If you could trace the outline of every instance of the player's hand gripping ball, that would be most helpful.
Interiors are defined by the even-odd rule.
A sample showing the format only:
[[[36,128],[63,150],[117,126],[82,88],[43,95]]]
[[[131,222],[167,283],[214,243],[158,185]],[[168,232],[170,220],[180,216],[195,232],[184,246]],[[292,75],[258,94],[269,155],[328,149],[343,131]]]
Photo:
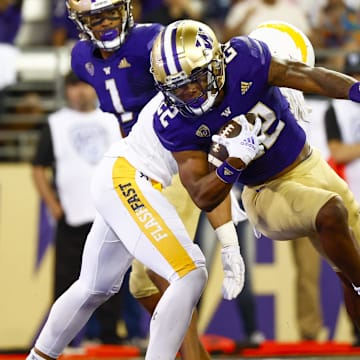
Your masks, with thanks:
[[[229,157],[228,149],[223,145],[216,142],[212,142],[208,156],[209,168],[210,171],[214,171],[218,167]],[[221,127],[217,134],[223,137],[229,138],[233,138],[239,135],[241,131],[242,127],[238,116],[229,121]],[[255,123],[256,115],[252,113],[249,113],[245,115],[248,122],[252,125]]]

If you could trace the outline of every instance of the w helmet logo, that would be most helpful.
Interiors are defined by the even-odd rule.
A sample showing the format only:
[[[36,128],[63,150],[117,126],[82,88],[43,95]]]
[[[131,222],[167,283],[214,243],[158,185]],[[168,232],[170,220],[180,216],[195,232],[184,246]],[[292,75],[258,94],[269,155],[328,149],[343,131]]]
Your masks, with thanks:
[[[213,39],[204,31],[200,27],[196,37],[196,47],[204,47],[209,50],[212,50],[213,48]]]

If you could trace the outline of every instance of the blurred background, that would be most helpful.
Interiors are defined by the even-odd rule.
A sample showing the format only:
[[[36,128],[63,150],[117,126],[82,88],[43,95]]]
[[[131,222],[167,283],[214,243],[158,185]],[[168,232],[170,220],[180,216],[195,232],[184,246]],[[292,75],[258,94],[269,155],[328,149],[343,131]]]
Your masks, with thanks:
[[[70,50],[78,38],[75,26],[67,17],[65,3],[61,0],[0,0],[0,282],[1,286],[0,307],[0,351],[30,347],[45,319],[52,302],[54,252],[53,239],[53,220],[43,208],[32,180],[31,163],[41,131],[49,115],[64,105],[64,76],[70,70]],[[356,57],[360,44],[360,0],[354,0],[308,0],[133,0],[133,11],[136,22],[159,22],[165,25],[176,19],[191,18],[206,22],[216,30],[218,38],[223,42],[234,36],[250,33],[258,23],[268,20],[282,20],[294,24],[307,35],[314,46],[317,66],[325,66],[335,70],[344,71],[351,55]],[[273,242],[265,238],[255,239],[250,229],[248,233],[252,283],[256,301],[256,312],[259,330],[265,338],[282,342],[303,340],[298,324],[296,305],[296,264],[290,243]],[[220,266],[215,251],[215,237],[206,225],[198,229],[198,240],[207,256],[209,269],[220,276],[212,278],[200,304],[200,329],[202,333],[216,334],[240,340],[244,337],[243,319],[238,315],[235,302],[222,301],[220,291],[222,274],[216,270]],[[327,264],[321,262],[321,272],[318,285],[321,296],[322,323],[312,340],[319,341],[331,340],[353,342],[354,336],[342,302],[339,283]],[[329,100],[308,96],[309,106],[314,108],[308,125],[311,141],[323,151],[324,156],[329,157],[324,121]],[[148,316],[140,309],[143,325],[146,332]],[[119,316],[119,334],[125,332],[123,321]]]

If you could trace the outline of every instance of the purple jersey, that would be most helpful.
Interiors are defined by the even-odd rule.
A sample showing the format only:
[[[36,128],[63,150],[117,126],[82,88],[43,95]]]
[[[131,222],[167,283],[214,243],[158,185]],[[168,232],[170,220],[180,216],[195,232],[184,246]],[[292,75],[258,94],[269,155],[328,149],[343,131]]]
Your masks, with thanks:
[[[127,135],[136,121],[141,108],[156,94],[153,77],[150,71],[150,53],[154,39],[161,30],[163,25],[157,24],[136,24],[130,31],[123,45],[106,60],[102,59],[97,53],[98,49],[91,41],[78,41],[72,51],[72,69],[80,79],[90,84],[96,91],[100,102],[100,106],[103,111],[115,114],[118,118],[126,135]]]
[[[281,93],[278,87],[268,85],[267,81],[271,55],[267,46],[263,43],[248,37],[236,37],[229,42],[224,50],[226,64],[225,85],[225,96],[220,105],[202,116],[191,118],[183,117],[176,109],[168,108],[166,104],[162,104],[154,118],[154,128],[161,142],[165,148],[173,152],[188,150],[199,150],[207,153],[212,142],[211,136],[217,133],[220,128],[232,118],[240,114],[253,113],[257,114],[262,120],[262,131],[266,136],[264,153],[254,160],[241,174],[239,181],[248,185],[261,183],[272,177],[288,166],[294,161],[305,144],[306,138],[304,131],[298,124],[290,110],[288,102]]]

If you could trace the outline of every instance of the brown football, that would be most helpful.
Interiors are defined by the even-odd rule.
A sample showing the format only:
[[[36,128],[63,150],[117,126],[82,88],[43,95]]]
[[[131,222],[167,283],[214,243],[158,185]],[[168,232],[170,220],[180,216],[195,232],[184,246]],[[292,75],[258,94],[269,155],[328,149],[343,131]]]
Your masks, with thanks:
[[[214,171],[217,167],[221,165],[228,156],[228,152],[225,146],[221,145],[217,143],[213,142],[210,147],[208,156],[209,170]],[[240,133],[241,129],[241,124],[239,123],[237,118],[233,118],[221,127],[217,134],[224,137],[231,138],[236,136]],[[252,113],[248,113],[245,115],[249,123],[254,124],[256,115]]]

